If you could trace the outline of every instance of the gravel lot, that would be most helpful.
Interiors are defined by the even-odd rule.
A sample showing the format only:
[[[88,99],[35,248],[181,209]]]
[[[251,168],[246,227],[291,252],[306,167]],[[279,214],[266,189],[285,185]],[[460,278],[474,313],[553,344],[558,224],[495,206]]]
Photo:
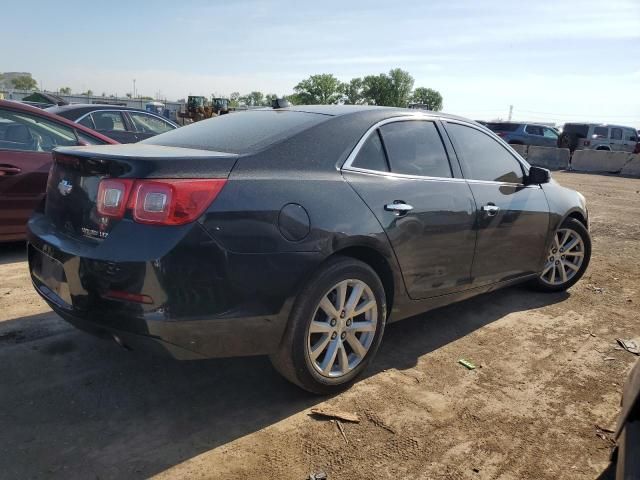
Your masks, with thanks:
[[[572,173],[554,173],[555,179],[584,193],[589,203],[594,242],[592,263],[584,278],[566,294],[543,295],[517,287],[480,297],[390,326],[370,375],[347,392],[332,398],[315,398],[286,383],[271,369],[267,358],[227,359],[181,363],[126,350],[73,329],[51,313],[31,288],[22,245],[0,245],[0,470],[2,478],[175,478],[304,479],[312,472],[325,471],[329,479],[428,478],[475,479],[517,479],[598,478],[607,467],[610,441],[597,435],[596,427],[613,428],[619,406],[621,386],[636,357],[616,348],[615,338],[640,337],[640,180]],[[335,423],[310,417],[310,407],[333,407],[359,414],[360,424],[342,423],[347,443]],[[482,367],[471,372],[457,363],[463,357]]]

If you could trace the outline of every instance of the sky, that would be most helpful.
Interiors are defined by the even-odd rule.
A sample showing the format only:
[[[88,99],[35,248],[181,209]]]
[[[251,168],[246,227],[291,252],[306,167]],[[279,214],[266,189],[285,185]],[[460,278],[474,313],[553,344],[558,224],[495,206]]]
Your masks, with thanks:
[[[130,94],[135,78],[137,93],[174,100],[191,94],[228,96],[232,92],[247,93],[254,90],[281,95],[291,93],[298,82],[312,74],[331,73],[343,81],[400,67],[415,78],[415,87],[430,87],[442,92],[445,111],[475,119],[506,119],[513,104],[513,119],[550,122],[591,121],[640,126],[640,0],[523,0],[320,1],[248,0],[225,1],[128,1],[114,0],[99,2],[34,0],[26,7],[2,8],[0,71],[30,71],[41,87],[51,91],[68,85],[75,93],[91,89],[95,94]]]

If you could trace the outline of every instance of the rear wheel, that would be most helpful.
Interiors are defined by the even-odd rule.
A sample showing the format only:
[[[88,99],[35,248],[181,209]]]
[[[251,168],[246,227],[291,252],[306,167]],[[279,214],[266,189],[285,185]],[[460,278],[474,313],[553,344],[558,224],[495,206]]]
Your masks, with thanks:
[[[386,319],[386,308],[385,293],[379,277],[366,263],[347,257],[336,257],[328,262],[309,282],[300,294],[292,311],[288,328],[278,352],[271,357],[272,364],[285,378],[310,392],[321,394],[331,394],[349,387],[364,371],[372,360],[381,341]]]
[[[533,285],[540,290],[552,292],[566,290],[576,283],[582,276],[589,264],[591,252],[591,240],[589,232],[581,222],[573,218],[567,218],[555,232],[552,244],[548,252],[543,270],[539,277],[533,281]]]

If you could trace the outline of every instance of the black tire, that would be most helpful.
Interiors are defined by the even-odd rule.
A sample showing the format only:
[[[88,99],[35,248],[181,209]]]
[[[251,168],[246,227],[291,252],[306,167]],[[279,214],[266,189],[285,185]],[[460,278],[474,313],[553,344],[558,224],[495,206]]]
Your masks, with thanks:
[[[591,254],[591,239],[590,234],[585,225],[575,218],[567,218],[560,226],[558,230],[565,228],[575,231],[582,239],[584,246],[584,254],[583,261],[578,270],[568,281],[557,285],[552,285],[542,280],[540,276],[530,282],[530,286],[538,291],[549,292],[555,292],[564,291],[571,287],[580,280],[589,265]]]
[[[316,274],[311,278],[298,296],[291,312],[287,329],[278,351],[269,357],[274,368],[289,381],[312,393],[323,395],[334,394],[351,386],[366,369],[373,359],[381,342],[386,322],[387,312],[385,291],[379,277],[372,268],[363,262],[349,257],[337,256],[328,260]],[[350,278],[364,282],[371,290],[375,299],[378,313],[377,324],[371,345],[359,364],[346,374],[336,379],[324,376],[314,368],[307,352],[307,337],[311,322],[321,300],[335,285]]]

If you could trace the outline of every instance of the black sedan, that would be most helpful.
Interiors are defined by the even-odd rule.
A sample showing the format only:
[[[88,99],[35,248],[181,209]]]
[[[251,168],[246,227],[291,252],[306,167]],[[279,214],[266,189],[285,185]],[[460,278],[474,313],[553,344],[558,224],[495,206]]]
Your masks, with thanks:
[[[58,314],[76,326],[133,348],[147,347],[184,359],[239,355],[269,354],[275,367],[289,380],[314,393],[330,393],[350,385],[370,364],[381,341],[386,324],[472,296],[522,282],[549,293],[567,289],[580,279],[589,263],[591,246],[585,197],[552,181],[548,170],[530,166],[494,133],[472,121],[447,115],[381,107],[337,106],[298,107],[256,110],[217,117],[148,139],[139,144],[57,149],[44,205],[29,221],[29,264],[35,288]]]
[[[97,131],[106,136],[120,143],[134,143],[171,130],[178,128],[178,125],[156,114],[142,110],[124,106],[93,104],[71,104],[67,105],[50,107],[46,110]]]

